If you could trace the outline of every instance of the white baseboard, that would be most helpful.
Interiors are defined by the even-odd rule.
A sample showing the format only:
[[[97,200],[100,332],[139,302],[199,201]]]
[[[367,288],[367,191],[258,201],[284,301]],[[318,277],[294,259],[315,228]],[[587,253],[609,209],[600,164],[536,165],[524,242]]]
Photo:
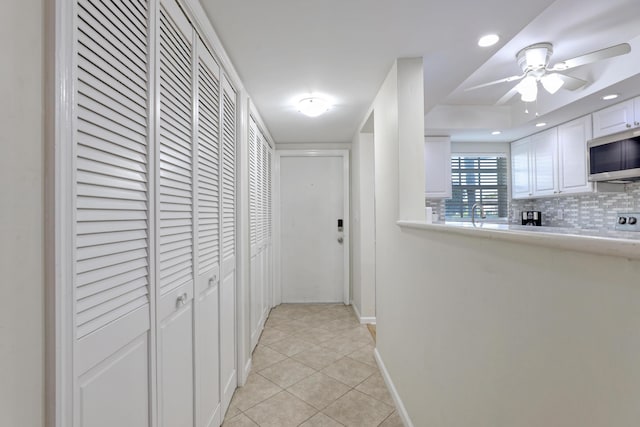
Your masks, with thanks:
[[[352,302],[351,301],[351,305],[353,309],[356,316],[361,324],[376,324],[376,317],[362,317],[357,306]]]
[[[242,384],[237,384],[240,386],[244,386],[247,380],[252,368],[252,358],[250,357],[246,363],[244,367],[243,377],[242,380],[243,380]]]
[[[374,355],[382,376],[396,405],[396,410],[402,421],[405,427],[414,427],[414,426],[406,410],[385,366],[379,353],[377,347],[374,351]]]

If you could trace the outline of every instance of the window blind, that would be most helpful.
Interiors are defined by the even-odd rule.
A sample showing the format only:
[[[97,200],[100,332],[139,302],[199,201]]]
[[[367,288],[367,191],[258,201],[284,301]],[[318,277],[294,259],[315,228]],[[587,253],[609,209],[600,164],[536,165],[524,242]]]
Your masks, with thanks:
[[[508,216],[507,173],[507,157],[495,156],[452,156],[451,160],[452,182],[452,198],[445,201],[445,214],[447,218],[471,218],[471,209],[474,203],[482,204],[488,217],[503,218]]]

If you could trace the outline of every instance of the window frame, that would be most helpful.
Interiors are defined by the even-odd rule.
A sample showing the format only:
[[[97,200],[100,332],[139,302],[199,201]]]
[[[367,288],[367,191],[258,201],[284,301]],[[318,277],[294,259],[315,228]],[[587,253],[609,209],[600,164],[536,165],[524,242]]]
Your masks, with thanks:
[[[450,157],[450,161],[451,163],[455,157],[487,157],[505,158],[505,172],[504,176],[506,189],[505,193],[506,203],[506,215],[503,217],[496,217],[486,218],[492,222],[503,223],[508,222],[510,217],[511,201],[511,178],[510,157],[508,152],[502,151],[489,151],[485,152],[479,151],[457,151],[452,150]],[[452,164],[450,165],[452,178],[451,182],[452,192],[452,198],[443,199],[443,207],[444,220],[448,222],[471,222],[471,216],[455,217],[447,216],[447,201],[452,200],[454,192],[454,187],[453,178],[454,174]]]

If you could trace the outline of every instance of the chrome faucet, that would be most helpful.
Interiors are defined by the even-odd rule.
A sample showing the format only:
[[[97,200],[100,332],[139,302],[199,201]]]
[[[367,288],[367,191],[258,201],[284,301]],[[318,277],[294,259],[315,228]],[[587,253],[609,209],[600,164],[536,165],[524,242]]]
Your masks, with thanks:
[[[472,206],[471,211],[471,215],[472,223],[474,227],[476,226],[475,217],[475,212],[477,207],[481,208],[480,209],[480,216],[481,220],[486,218],[486,213],[482,204],[478,203],[474,203]]]

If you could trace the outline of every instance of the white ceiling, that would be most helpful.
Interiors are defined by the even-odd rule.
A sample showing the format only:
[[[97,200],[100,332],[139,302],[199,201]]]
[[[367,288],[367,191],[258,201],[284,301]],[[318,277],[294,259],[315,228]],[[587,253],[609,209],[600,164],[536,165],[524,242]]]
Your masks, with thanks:
[[[604,106],[597,96],[608,86],[622,81],[616,89],[625,98],[640,94],[640,6],[639,0],[483,0],[436,1],[432,0],[278,0],[258,1],[236,0],[200,0],[263,119],[277,143],[308,142],[347,142],[351,140],[394,60],[399,57],[423,56],[425,75],[425,133],[436,135],[447,134],[460,141],[481,141],[512,140],[529,132],[536,119],[532,114],[526,115],[521,101],[515,96],[509,105],[496,107],[495,102],[511,88],[509,83],[466,93],[463,88],[520,73],[514,55],[523,47],[538,42],[553,42],[555,51],[551,63],[619,43],[631,42],[632,54],[575,69],[571,74],[595,82],[576,92],[561,91],[552,96],[540,95],[537,110],[551,126]],[[336,104],[326,115],[310,119],[297,111],[293,101],[311,93],[327,95]],[[478,48],[478,37],[491,32],[499,33],[501,41],[492,48]],[[505,131],[498,137],[490,136],[490,130],[499,129]]]

